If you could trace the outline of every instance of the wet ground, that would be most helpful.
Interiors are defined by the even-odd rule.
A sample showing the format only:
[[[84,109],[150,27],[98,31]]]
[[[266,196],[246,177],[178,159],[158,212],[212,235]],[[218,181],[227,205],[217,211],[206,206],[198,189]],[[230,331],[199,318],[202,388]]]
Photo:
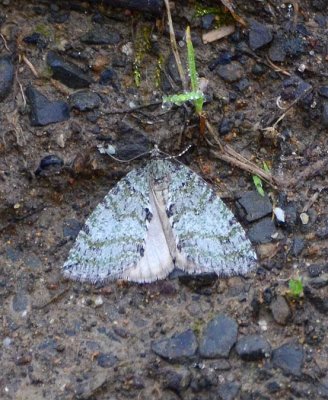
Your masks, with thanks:
[[[244,27],[230,19],[236,30],[228,37],[203,45],[202,34],[216,28],[215,15],[195,16],[196,2],[176,2],[172,12],[180,53],[185,60],[184,28],[190,23],[199,75],[208,80],[204,110],[221,140],[261,167],[266,163],[279,184],[274,188],[264,183],[264,198],[257,193],[250,174],[215,157],[215,150],[199,134],[199,124],[191,105],[162,109],[160,102],[163,93],[178,93],[181,89],[164,18],[151,14],[77,2],[67,2],[60,7],[46,2],[0,1],[0,123],[1,129],[0,152],[0,353],[2,366],[0,380],[0,399],[227,399],[328,399],[328,265],[327,169],[328,163],[327,5],[325,1],[313,0],[287,3],[276,1],[235,1],[236,12],[248,24]],[[62,275],[60,269],[85,219],[108,191],[125,173],[147,160],[120,163],[99,152],[97,146],[112,146],[119,158],[129,159],[151,148],[155,142],[169,154],[176,154],[193,144],[181,160],[213,185],[244,226],[259,255],[259,267],[245,278],[217,279],[213,276],[173,277],[146,286],[117,282],[95,286],[68,281]],[[289,288],[290,280],[302,279],[300,297]],[[285,221],[277,220],[272,211],[278,207],[284,213]],[[139,70],[141,75],[139,88],[134,82]],[[219,2],[208,2],[209,6],[216,7]]]

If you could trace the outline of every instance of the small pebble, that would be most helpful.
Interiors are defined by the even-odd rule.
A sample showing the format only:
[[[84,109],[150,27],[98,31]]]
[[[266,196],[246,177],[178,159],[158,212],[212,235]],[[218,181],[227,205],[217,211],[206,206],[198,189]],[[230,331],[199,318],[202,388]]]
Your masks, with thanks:
[[[304,212],[300,214],[300,218],[303,225],[307,225],[309,222],[309,215],[306,213]]]

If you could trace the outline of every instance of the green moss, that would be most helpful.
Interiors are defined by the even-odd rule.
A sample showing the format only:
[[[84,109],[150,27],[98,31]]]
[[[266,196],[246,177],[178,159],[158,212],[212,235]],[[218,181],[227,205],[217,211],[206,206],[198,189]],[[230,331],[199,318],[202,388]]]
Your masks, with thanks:
[[[141,69],[142,63],[146,54],[148,53],[151,47],[151,43],[150,39],[151,37],[151,27],[147,25],[144,25],[137,28],[136,37],[134,45],[135,57],[134,55],[133,70],[134,78],[136,86],[139,87],[141,83],[142,72]]]
[[[34,31],[42,35],[47,38],[50,38],[52,34],[51,28],[48,25],[40,23],[41,24],[36,25]]]

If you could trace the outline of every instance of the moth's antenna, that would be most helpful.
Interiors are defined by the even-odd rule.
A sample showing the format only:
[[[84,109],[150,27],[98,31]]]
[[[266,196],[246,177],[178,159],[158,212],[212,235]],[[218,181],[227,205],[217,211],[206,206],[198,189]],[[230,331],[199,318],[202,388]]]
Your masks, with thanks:
[[[193,146],[191,144],[186,147],[186,148],[176,155],[171,155],[159,149],[158,145],[156,145],[155,144],[154,149],[151,154],[154,156],[161,154],[165,155],[165,158],[163,159],[175,159],[182,156],[183,155]]]
[[[116,157],[112,154],[111,154],[110,150],[101,145],[96,146],[101,154],[106,154],[112,158],[114,160],[118,162],[124,163],[128,163],[146,155],[151,154],[152,154],[153,150],[149,150],[138,155],[132,158],[128,159],[121,159],[117,157]]]

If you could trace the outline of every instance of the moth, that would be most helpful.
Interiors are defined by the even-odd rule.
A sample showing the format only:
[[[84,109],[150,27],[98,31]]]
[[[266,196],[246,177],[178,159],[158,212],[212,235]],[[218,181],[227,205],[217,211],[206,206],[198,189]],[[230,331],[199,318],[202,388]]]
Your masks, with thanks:
[[[95,283],[109,280],[122,279],[141,283],[166,278],[175,267],[190,273],[215,272],[218,276],[245,275],[256,265],[256,254],[242,227],[237,221],[233,214],[216,194],[212,187],[199,176],[184,165],[172,159],[159,159],[153,158],[143,167],[132,170],[112,188],[91,214],[80,232],[63,268],[64,273],[68,278]]]

